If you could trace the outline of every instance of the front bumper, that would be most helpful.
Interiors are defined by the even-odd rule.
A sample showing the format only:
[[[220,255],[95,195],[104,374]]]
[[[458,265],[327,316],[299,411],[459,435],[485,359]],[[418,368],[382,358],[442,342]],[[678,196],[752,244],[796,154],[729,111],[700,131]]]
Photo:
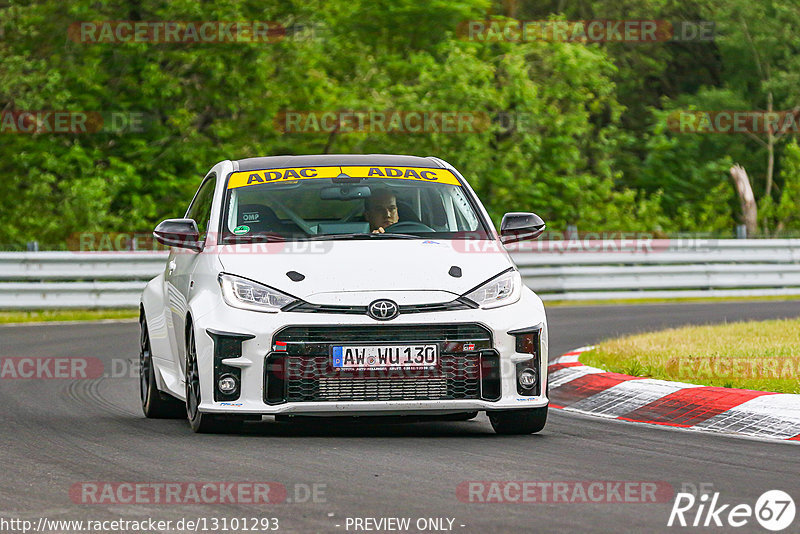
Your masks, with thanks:
[[[547,406],[547,326],[542,301],[530,290],[524,289],[521,299],[515,304],[491,310],[474,309],[402,315],[391,321],[376,321],[366,316],[320,313],[282,312],[274,314],[254,312],[232,308],[222,303],[203,315],[194,317],[199,367],[201,371],[201,411],[207,413],[285,415],[435,415],[462,412],[519,409]],[[276,333],[291,327],[334,327],[343,329],[365,327],[408,329],[414,327],[459,324],[481,325],[491,336],[491,351],[499,356],[499,398],[492,400],[477,398],[453,398],[402,400],[337,400],[267,403],[267,358],[273,352]],[[519,395],[517,387],[516,363],[530,360],[533,355],[516,351],[516,338],[507,332],[531,327],[541,325],[538,360],[539,383],[536,396]],[[232,370],[240,382],[240,391],[234,396],[222,396],[215,389],[215,377]],[[227,345],[221,359],[219,348],[215,359],[215,338],[220,332],[241,335],[240,341]]]

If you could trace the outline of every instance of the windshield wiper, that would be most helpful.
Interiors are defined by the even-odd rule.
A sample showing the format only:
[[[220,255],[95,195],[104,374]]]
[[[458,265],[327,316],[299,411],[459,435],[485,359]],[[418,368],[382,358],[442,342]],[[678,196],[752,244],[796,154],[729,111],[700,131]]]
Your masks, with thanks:
[[[269,234],[264,234],[260,235],[246,235],[230,236],[225,239],[225,244],[235,244],[241,242],[254,242],[258,241],[269,242],[285,242],[289,240],[286,237]]]
[[[362,239],[385,238],[408,239],[421,239],[421,237],[416,235],[399,233],[392,233],[388,232],[386,233],[353,233],[317,235],[309,237],[308,240],[326,240],[349,239]]]

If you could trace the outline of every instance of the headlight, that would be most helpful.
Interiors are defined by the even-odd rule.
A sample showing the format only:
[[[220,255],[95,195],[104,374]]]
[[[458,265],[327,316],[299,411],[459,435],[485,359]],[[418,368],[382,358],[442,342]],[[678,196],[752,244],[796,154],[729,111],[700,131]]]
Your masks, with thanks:
[[[219,274],[219,281],[225,302],[232,307],[262,312],[277,312],[283,307],[297,300],[296,298],[269,287],[247,279],[227,274]]]
[[[488,309],[513,304],[520,299],[522,282],[518,271],[514,270],[510,270],[497,276],[473,290],[462,296],[478,304],[481,308]]]

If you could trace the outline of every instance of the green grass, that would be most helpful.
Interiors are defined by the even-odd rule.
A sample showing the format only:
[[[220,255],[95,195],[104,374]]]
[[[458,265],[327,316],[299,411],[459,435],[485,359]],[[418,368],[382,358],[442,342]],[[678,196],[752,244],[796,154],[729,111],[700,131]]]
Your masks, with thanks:
[[[741,322],[704,326],[691,326],[623,337],[602,342],[596,348],[581,355],[580,361],[587,365],[618,373],[704,385],[800,394],[800,319]]]
[[[748,297],[708,297],[664,298],[652,298],[593,300],[544,300],[545,307],[583,306],[602,305],[627,305],[650,304],[689,303],[741,302],[776,301],[800,301],[800,295],[778,295],[774,296]]]
[[[105,309],[103,310],[47,310],[25,311],[0,311],[0,324],[41,322],[62,321],[93,321],[109,319],[133,319],[138,318],[138,310],[134,309]]]

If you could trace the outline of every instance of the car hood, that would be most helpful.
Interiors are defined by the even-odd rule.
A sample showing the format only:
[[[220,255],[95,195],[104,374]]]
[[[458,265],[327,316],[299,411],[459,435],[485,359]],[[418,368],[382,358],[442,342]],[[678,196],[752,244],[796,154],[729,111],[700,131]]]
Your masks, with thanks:
[[[391,239],[369,239],[344,241],[315,241],[227,246],[219,247],[219,258],[224,272],[254,280],[314,304],[332,304],[365,305],[378,298],[389,298],[401,304],[419,304],[448,302],[512,266],[510,258],[503,248],[494,242],[482,242],[490,246],[466,246],[464,241],[411,240]],[[294,281],[286,274],[293,271],[303,276],[302,280]],[[452,266],[461,270],[460,278],[450,274]]]

